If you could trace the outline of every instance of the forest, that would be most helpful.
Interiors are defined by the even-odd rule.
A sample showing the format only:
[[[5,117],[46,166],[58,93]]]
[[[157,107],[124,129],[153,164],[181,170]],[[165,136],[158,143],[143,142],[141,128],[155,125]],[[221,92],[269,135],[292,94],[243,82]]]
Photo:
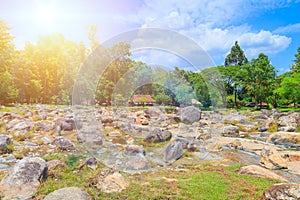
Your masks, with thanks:
[[[200,72],[185,70],[175,66],[173,70],[166,71],[158,67],[153,69],[143,62],[138,62],[131,58],[130,46],[124,42],[105,49],[96,39],[97,28],[92,26],[87,36],[90,42],[89,48],[84,44],[66,40],[64,36],[60,33],[44,36],[40,36],[36,44],[27,42],[22,50],[16,49],[13,37],[10,32],[10,28],[5,22],[0,20],[0,104],[6,105],[13,103],[30,104],[34,103],[53,104],[72,104],[73,88],[81,68],[85,63],[90,54],[100,47],[103,51],[103,58],[107,58],[113,55],[119,55],[106,68],[101,77],[97,77],[97,87],[94,91],[94,103],[109,104],[116,87],[128,88],[125,77],[130,75],[136,83],[147,74],[152,73],[154,78],[147,84],[131,89],[135,94],[150,94],[158,104],[173,105],[188,101],[193,97],[185,94],[190,94],[206,108],[212,106],[211,95],[204,79],[209,74],[216,70],[220,73],[225,92],[221,95],[226,104],[230,108],[253,104],[260,108],[266,105],[271,108],[282,107],[298,107],[300,102],[300,46],[296,51],[293,63],[288,72],[278,75],[276,67],[272,65],[267,55],[262,52],[256,58],[248,60],[237,40],[221,66],[208,68]],[[114,95],[115,101],[126,102],[128,98],[124,92]],[[80,81],[90,81],[85,78]],[[92,88],[86,88],[83,92]],[[136,68],[140,70],[131,70]]]

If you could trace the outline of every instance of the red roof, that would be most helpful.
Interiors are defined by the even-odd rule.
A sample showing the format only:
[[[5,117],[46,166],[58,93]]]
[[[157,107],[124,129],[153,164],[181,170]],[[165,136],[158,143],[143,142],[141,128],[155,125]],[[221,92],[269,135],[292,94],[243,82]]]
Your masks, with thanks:
[[[153,99],[152,98],[150,95],[134,95],[132,99],[132,102],[137,103],[141,102],[138,100],[141,98],[145,98],[146,100],[145,104],[146,103],[155,103],[155,100]]]

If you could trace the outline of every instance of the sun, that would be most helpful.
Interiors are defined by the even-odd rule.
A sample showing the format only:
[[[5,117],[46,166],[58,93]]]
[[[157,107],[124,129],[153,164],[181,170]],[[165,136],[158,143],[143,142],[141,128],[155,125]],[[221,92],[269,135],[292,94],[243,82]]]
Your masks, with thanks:
[[[49,7],[43,7],[39,8],[38,12],[37,13],[37,18],[40,23],[44,25],[51,25],[53,24],[55,20],[56,14],[54,9],[48,6]]]

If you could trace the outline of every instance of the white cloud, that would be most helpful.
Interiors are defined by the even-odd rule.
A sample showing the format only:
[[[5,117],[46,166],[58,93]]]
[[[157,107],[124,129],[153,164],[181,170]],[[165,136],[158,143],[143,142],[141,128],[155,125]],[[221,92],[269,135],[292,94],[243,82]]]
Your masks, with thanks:
[[[195,0],[189,0],[185,1],[179,0],[171,0],[167,1],[157,0],[146,0],[135,18],[140,23],[142,27],[168,28],[179,32],[193,39],[214,58],[225,57],[236,40],[240,42],[239,43],[249,58],[255,57],[262,52],[273,55],[286,49],[291,42],[290,38],[279,34],[283,33],[283,29],[278,30],[273,33],[267,30],[252,30],[251,26],[244,24],[240,24],[241,18],[245,19],[250,15],[258,13],[259,11],[285,7],[291,4],[291,0],[280,0],[276,1],[272,0],[247,1],[237,0],[205,0],[201,1]],[[292,27],[287,28],[295,28],[299,25]]]
[[[300,23],[295,23],[297,24],[293,24],[286,26],[277,28],[277,29],[273,31],[273,33],[280,34],[296,33],[299,33],[300,31]]]

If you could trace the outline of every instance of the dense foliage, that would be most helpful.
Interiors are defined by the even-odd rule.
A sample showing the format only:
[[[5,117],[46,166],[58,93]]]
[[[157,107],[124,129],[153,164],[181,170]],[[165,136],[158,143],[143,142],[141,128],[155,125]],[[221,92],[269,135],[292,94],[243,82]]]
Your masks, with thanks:
[[[84,87],[79,94],[79,101],[84,101],[84,97],[93,92],[93,103],[109,103],[113,101],[124,104],[134,94],[150,94],[158,104],[171,105],[176,105],[189,103],[193,99],[200,102],[202,106],[207,107],[212,106],[214,96],[220,96],[219,102],[226,102],[228,107],[236,107],[254,102],[257,107],[262,106],[266,103],[274,107],[292,105],[296,107],[300,102],[300,47],[298,48],[290,71],[278,77],[275,67],[271,63],[267,55],[260,53],[256,59],[248,60],[237,40],[226,57],[223,66],[205,69],[201,72],[187,71],[176,67],[172,70],[166,70],[159,67],[149,67],[145,63],[134,61],[131,57],[130,46],[125,43],[117,44],[109,48],[103,48],[95,38],[97,28],[92,26],[88,35],[91,47],[87,47],[84,43],[78,43],[66,40],[62,34],[56,34],[40,37],[35,45],[27,42],[23,50],[16,50],[14,44],[14,38],[10,33],[10,29],[5,22],[0,20],[0,104],[19,103],[40,103],[71,104],[73,88],[76,81]],[[91,71],[86,73],[88,77],[77,77],[82,66],[87,65],[86,61],[95,51],[99,51],[98,57],[94,59]],[[106,61],[107,66],[99,78],[94,72],[99,64],[99,60]],[[220,77],[212,76],[218,72]],[[207,81],[211,81],[211,85],[207,85]]]

